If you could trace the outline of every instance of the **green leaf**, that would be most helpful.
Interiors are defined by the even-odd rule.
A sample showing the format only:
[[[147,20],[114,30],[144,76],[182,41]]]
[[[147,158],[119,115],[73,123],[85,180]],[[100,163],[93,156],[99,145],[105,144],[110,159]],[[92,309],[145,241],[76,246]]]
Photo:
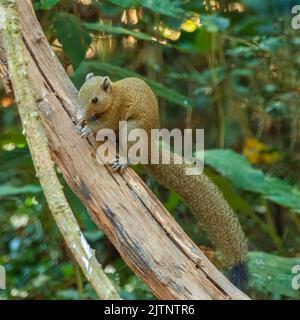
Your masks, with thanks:
[[[41,0],[38,2],[34,2],[33,5],[35,10],[48,10],[55,6],[60,0]]]
[[[226,30],[229,26],[230,24],[230,20],[227,18],[222,17],[216,14],[212,14],[214,15],[201,15],[201,22],[208,32],[215,32],[222,31]]]
[[[157,13],[176,18],[181,18],[187,15],[187,13],[182,9],[174,4],[175,1],[165,0],[164,1],[158,0],[107,0],[111,3],[120,6],[124,8],[138,7],[140,6],[149,9],[154,12]]]
[[[176,91],[166,87],[163,85],[153,80],[127,69],[116,66],[106,63],[91,61],[84,61],[76,71],[72,78],[76,85],[83,83],[86,74],[90,72],[94,72],[96,74],[107,74],[117,79],[128,77],[136,77],[141,79],[145,81],[152,88],[156,95],[161,97],[175,104],[180,105],[186,107],[193,105],[192,101],[187,97],[181,94]]]
[[[68,57],[73,65],[74,69],[76,69],[85,57],[86,52],[91,42],[91,38],[88,32],[85,30],[80,22],[74,15],[63,12],[60,12],[55,15],[53,23],[54,30],[54,34],[62,45],[65,53]]]
[[[300,190],[289,184],[285,181],[278,178],[266,175],[260,170],[252,167],[245,157],[230,150],[216,150],[209,150],[205,152],[205,162],[231,181],[234,185],[243,190],[249,191],[263,195],[267,199],[300,213]]]
[[[15,186],[9,184],[5,184],[0,186],[0,196],[8,196],[20,194],[32,193],[34,194],[41,191],[42,190],[40,186],[38,185],[32,185],[34,184],[26,185],[21,187]]]
[[[104,233],[101,231],[97,229],[93,230],[89,230],[83,232],[85,233],[83,233],[85,238],[89,241],[95,242],[96,241],[100,240],[104,237]]]
[[[6,130],[3,132],[1,134],[0,146],[2,147],[7,144],[12,143],[18,146],[23,146],[27,143],[26,142],[25,136],[24,136],[19,128],[8,128],[10,129]]]
[[[178,206],[181,201],[177,193],[170,191],[169,194],[167,201],[164,204],[164,205],[169,212],[171,212]]]
[[[64,276],[64,277],[68,278],[72,278],[70,277],[74,276],[75,272],[74,273],[74,268],[73,264],[69,262],[70,263],[65,263],[60,266],[60,268]]]
[[[124,8],[138,7],[139,6],[141,1],[139,0],[108,0],[108,2],[109,2],[116,5],[120,6]]]
[[[93,4],[93,6],[97,7],[100,11],[103,16],[115,17],[121,15],[124,10],[124,8],[120,6],[117,6],[107,1],[103,2],[105,1],[97,2],[99,1],[94,1]]]
[[[116,26],[111,26],[106,24],[98,23],[84,23],[84,27],[89,30],[94,31],[99,31],[108,33],[113,34],[120,34],[132,36],[137,39],[149,41],[154,42],[153,37],[145,33],[140,32],[136,31],[132,31],[128,29],[122,27]]]
[[[58,290],[57,292],[57,296],[59,299],[72,300],[76,300],[80,299],[80,296],[78,291],[74,289],[67,289],[65,290]]]
[[[277,50],[283,47],[284,43],[283,43],[282,39],[280,39],[275,37],[271,37],[266,39],[260,42],[260,48],[267,51],[271,53],[275,53],[276,51]]]
[[[208,32],[205,28],[200,28],[197,32],[196,34],[196,38],[194,44],[196,47],[198,52],[202,54],[211,51],[215,50],[214,49],[212,45],[212,33]]]
[[[292,286],[292,281],[295,276],[292,272],[292,268],[296,265],[300,265],[300,258],[289,258],[281,257],[261,252],[250,252],[248,255],[249,281],[249,286],[254,289],[260,292],[265,293],[272,293],[272,295],[280,296],[284,296],[292,298],[299,298],[299,290],[295,290]]]

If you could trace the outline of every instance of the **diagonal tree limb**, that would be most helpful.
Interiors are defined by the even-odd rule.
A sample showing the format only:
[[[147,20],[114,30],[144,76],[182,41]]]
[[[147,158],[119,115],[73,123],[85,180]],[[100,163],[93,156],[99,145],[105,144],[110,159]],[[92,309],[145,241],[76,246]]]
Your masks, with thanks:
[[[30,1],[26,0],[17,0],[18,4],[24,44],[27,48],[26,55],[29,62],[30,77],[34,85],[41,119],[48,139],[52,157],[62,172],[66,181],[88,209],[89,213],[95,222],[106,234],[126,262],[144,282],[148,284],[157,297],[163,299],[250,299],[236,288],[219,272],[199,249],[187,236],[172,217],[134,171],[129,168],[120,175],[97,163],[93,155],[95,151],[92,142],[80,138],[75,132],[73,119],[77,92],[61,65],[53,53],[33,12]]]
[[[62,187],[56,174],[49,150],[47,138],[40,122],[38,109],[31,81],[28,74],[28,69],[26,60],[24,56],[24,46],[20,30],[16,2],[15,0],[0,0],[2,18],[4,21],[2,27],[3,42],[8,64],[8,69],[24,130],[36,171],[51,211],[67,245],[78,263],[81,267],[86,277],[93,287],[100,298],[105,299],[120,299],[118,294],[96,259],[94,252],[89,246],[80,230],[77,222],[63,192]],[[6,79],[8,73],[3,73]],[[10,88],[10,85],[4,88]]]

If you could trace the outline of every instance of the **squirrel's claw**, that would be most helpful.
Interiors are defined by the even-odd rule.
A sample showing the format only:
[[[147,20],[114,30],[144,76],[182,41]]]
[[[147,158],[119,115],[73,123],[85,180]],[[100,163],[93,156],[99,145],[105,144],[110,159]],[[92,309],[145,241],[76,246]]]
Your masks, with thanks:
[[[81,124],[77,124],[75,127],[76,132],[80,134],[82,138],[83,137],[87,137],[92,131],[92,129],[91,128],[87,126],[84,127],[83,128]]]
[[[84,127],[81,132],[81,134],[80,132],[81,137],[86,137],[92,132],[91,128],[87,127]]]
[[[118,171],[122,172],[126,167],[128,167],[129,164],[127,163],[121,163],[119,159],[116,158],[107,163],[112,167],[113,171]]]
[[[75,127],[75,131],[79,134],[80,134],[83,128],[81,124],[78,123]]]

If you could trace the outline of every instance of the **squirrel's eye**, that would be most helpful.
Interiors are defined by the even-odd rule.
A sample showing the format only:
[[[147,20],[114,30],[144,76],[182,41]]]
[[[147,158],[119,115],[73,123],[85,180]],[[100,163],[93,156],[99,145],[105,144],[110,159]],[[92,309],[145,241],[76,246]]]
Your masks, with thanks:
[[[94,105],[95,104],[98,102],[98,98],[97,97],[93,97],[91,101]]]

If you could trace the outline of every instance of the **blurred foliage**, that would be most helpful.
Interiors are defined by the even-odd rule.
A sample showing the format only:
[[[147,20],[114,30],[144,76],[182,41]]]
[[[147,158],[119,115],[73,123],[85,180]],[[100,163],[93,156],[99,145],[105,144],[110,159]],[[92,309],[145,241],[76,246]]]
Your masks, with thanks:
[[[265,175],[261,170],[252,168],[244,157],[235,153],[231,150],[208,150],[205,154],[205,162],[214,168],[241,190],[246,190],[261,194],[266,198],[288,208],[292,208],[295,212],[300,213],[300,190],[280,179]],[[240,171],[236,171],[238,167]]]
[[[299,147],[300,31],[291,29],[291,8],[297,2],[290,0],[219,0],[213,1],[187,0],[183,1],[129,0],[88,1],[62,0],[32,0],[36,13],[50,44],[78,89],[88,72],[109,76],[114,80],[129,76],[139,76],[152,87],[159,99],[162,128],[205,128],[206,173],[218,186],[231,206],[235,209],[249,239],[250,296],[257,299],[299,299],[299,291],[292,288],[292,266],[299,264],[300,160]],[[0,291],[0,299],[95,299],[96,295],[72,259],[53,221],[35,175],[30,156],[22,131],[15,103],[0,90],[0,265],[4,265],[7,271],[7,290]],[[96,252],[97,256],[124,299],[155,299],[150,291],[126,265],[101,231],[96,228],[82,204],[62,180],[67,196],[87,239]],[[211,243],[200,230],[193,216],[175,193],[164,189],[138,167],[138,171],[191,238],[214,260]]]
[[[250,279],[250,286],[257,289],[258,291],[271,294],[272,298],[277,299],[282,295],[292,298],[299,299],[300,297],[299,291],[295,290],[292,286],[287,286],[286,283],[291,283],[294,276],[295,275],[289,271],[295,266],[300,264],[300,259],[285,258],[272,255],[261,252],[250,252],[249,255],[249,271],[251,276]]]

